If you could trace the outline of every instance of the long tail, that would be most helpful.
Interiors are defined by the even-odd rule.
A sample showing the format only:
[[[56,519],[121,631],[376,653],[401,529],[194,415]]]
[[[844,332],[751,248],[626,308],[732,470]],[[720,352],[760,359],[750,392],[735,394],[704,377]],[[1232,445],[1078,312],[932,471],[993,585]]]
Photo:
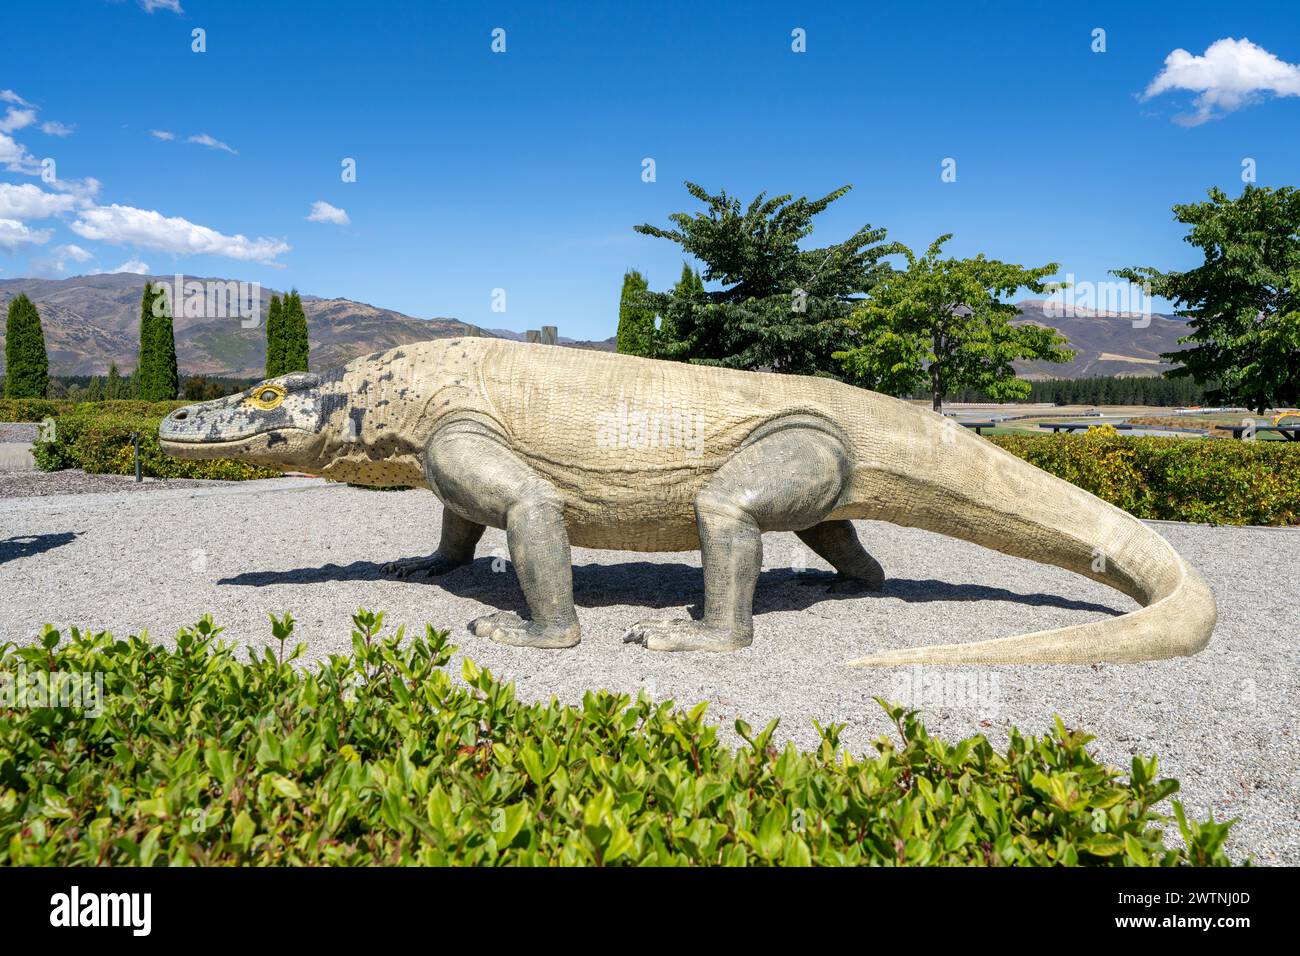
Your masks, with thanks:
[[[850,666],[886,666],[916,664],[981,664],[1135,662],[1195,654],[1208,644],[1217,619],[1214,597],[1205,580],[1161,536],[1123,510],[1037,468],[948,420],[902,403],[873,408],[874,426],[859,447],[867,449],[855,482],[855,499],[865,505],[864,516],[942,533],[1009,554],[1074,571],[1116,588],[1145,606],[1117,618],[1005,638],[889,651],[852,661]]]

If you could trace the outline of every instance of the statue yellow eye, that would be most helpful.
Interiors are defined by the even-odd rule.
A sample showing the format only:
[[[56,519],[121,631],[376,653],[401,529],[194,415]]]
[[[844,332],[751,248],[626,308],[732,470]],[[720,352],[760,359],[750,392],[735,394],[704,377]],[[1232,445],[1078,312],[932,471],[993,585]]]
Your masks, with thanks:
[[[280,405],[286,394],[283,387],[276,385],[265,385],[258,388],[246,401],[262,410],[272,410]]]

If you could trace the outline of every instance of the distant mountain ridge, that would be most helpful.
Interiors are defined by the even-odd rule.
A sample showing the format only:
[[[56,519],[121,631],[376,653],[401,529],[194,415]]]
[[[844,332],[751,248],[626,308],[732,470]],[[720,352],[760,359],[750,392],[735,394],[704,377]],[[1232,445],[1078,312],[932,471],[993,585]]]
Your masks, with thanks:
[[[120,273],[59,279],[24,278],[0,280],[0,308],[7,308],[9,300],[24,292],[35,303],[41,316],[52,374],[103,374],[113,360],[124,373],[134,368],[138,356],[140,303],[145,282],[174,282],[174,276],[145,276]],[[465,334],[465,324],[448,317],[422,319],[345,298],[326,299],[302,293],[302,302],[308,320],[311,368],[326,369],[368,353],[418,341]],[[243,328],[238,317],[208,318],[177,316],[174,320],[178,365],[182,373],[259,378],[265,371],[265,317],[272,295],[284,292],[262,287],[260,301],[261,318],[257,327]],[[185,275],[184,280],[223,282],[230,280]]]
[[[172,282],[175,276],[145,276],[119,273],[58,279],[24,278],[0,279],[0,309],[6,309],[11,299],[24,292],[37,305],[42,321],[52,373],[66,375],[104,374],[113,360],[125,374],[135,367],[138,350],[139,307],[145,282]],[[1053,326],[1065,334],[1078,354],[1073,361],[1059,365],[1038,362],[1016,363],[1017,373],[1028,379],[1121,375],[1157,375],[1170,367],[1158,355],[1183,348],[1176,341],[1188,331],[1185,321],[1158,313],[1148,318],[1070,308],[1058,315],[1044,299],[1018,302],[1021,315],[1015,322]],[[301,294],[308,320],[312,369],[329,368],[365,354],[409,343],[466,334],[466,324],[448,316],[423,319],[346,298],[324,298]],[[175,322],[178,362],[182,374],[202,374],[248,378],[261,377],[265,368],[265,313],[275,289],[261,289],[262,325],[243,329],[238,318],[176,317]],[[577,341],[562,335],[561,345],[614,352],[616,339]],[[522,340],[525,333],[504,329],[485,329],[482,335]],[[221,278],[185,276],[186,280],[228,282]],[[0,349],[5,338],[0,322]]]
[[[1099,311],[1062,305],[1046,300],[1025,300],[1017,303],[1021,316],[1014,324],[1036,324],[1056,328],[1068,338],[1077,355],[1070,363],[1014,362],[1017,373],[1025,379],[1077,378],[1100,376],[1154,376],[1174,367],[1160,358],[1161,353],[1177,352],[1187,347],[1178,343],[1178,339],[1190,333],[1187,322],[1177,317],[1155,313],[1148,315]]]

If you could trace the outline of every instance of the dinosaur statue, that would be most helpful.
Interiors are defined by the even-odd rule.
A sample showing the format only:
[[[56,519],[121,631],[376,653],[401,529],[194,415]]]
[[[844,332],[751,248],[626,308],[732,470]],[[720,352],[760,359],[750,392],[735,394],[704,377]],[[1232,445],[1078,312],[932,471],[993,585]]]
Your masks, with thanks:
[[[1145,607],[1125,615],[1063,628],[983,641],[892,650],[851,662],[856,665],[1131,662],[1194,654],[1207,645],[1217,618],[1213,595],[1204,580],[1162,537],[1127,513],[1033,466],[929,410],[828,379],[737,371],[499,339],[468,337],[409,345],[370,355],[324,374],[296,373],[269,380],[238,395],[176,409],[160,424],[163,450],[181,458],[231,458],[360,484],[428,486],[444,504],[440,542],[432,556],[389,566],[397,575],[439,575],[471,561],[485,525],[503,529],[532,620],[501,611],[470,622],[473,634],[512,645],[561,649],[579,643],[580,629],[572,596],[571,546],[651,552],[701,549],[705,588],[703,619],[647,620],[634,625],[625,638],[658,651],[728,651],[752,643],[752,598],[762,562],[762,532],[790,530],[855,586],[879,589],[884,572],[859,541],[850,519],[873,519],[926,529],[1083,574],[1131,596]]]

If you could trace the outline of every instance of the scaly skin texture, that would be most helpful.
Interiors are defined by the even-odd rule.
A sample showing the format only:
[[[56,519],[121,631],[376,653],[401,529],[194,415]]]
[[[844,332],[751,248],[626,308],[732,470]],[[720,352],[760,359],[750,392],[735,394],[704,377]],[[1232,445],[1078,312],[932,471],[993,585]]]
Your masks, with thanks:
[[[1118,618],[990,641],[896,650],[853,664],[1130,662],[1191,654],[1206,646],[1215,624],[1215,601],[1203,579],[1155,532],[1126,513],[1032,466],[933,412],[828,379],[733,371],[497,339],[465,338],[409,345],[362,358],[321,376],[301,373],[272,380],[240,395],[177,410],[159,428],[164,450],[182,457],[230,457],[367,485],[427,485],[445,504],[441,544],[433,557],[391,565],[395,575],[442,574],[471,560],[484,526],[503,528],[533,620],[502,612],[470,622],[473,633],[507,643],[541,647],[571,647],[581,636],[572,598],[569,546],[653,552],[702,549],[706,604],[701,620],[640,621],[626,637],[653,650],[730,650],[752,641],[752,597],[762,559],[762,532],[794,531],[850,584],[879,589],[884,571],[859,543],[849,519],[875,519],[931,530],[1086,575],[1130,595],[1145,607]]]

